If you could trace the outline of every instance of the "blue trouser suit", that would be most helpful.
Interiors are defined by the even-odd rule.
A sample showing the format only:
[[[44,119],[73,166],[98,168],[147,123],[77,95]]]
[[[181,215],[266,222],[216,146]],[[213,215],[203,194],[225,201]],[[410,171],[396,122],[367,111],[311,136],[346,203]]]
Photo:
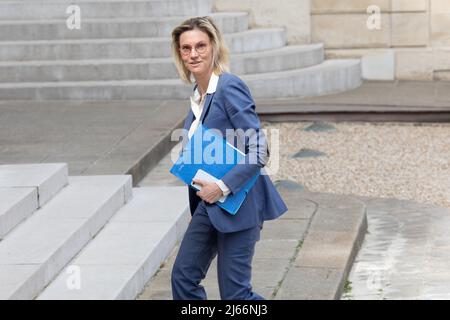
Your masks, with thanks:
[[[205,290],[200,283],[205,277],[212,260],[217,255],[218,262],[217,266],[219,289],[221,298],[227,300],[259,300],[263,298],[252,291],[251,281],[251,264],[256,243],[260,236],[260,226],[236,232],[222,233],[216,230],[210,221],[203,200],[197,207],[180,246],[179,252],[172,270],[172,291],[174,300],[185,299],[194,300],[207,298]]]

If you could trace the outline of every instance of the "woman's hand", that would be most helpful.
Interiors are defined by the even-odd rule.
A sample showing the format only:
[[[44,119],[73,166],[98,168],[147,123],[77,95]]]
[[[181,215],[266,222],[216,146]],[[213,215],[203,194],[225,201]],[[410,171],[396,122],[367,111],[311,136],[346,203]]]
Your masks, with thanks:
[[[223,196],[223,192],[222,191],[217,184],[213,182],[209,182],[202,180],[198,179],[194,179],[193,182],[201,187],[201,190],[196,193],[200,198],[206,202],[211,204],[216,202],[217,201]]]

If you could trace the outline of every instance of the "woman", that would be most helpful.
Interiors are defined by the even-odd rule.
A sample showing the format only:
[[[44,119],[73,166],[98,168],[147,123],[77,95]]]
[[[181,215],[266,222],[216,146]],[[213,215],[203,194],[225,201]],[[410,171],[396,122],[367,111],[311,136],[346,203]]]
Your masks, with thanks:
[[[248,88],[240,78],[227,72],[228,53],[221,34],[210,17],[197,17],[186,21],[172,31],[172,48],[177,68],[181,78],[184,82],[192,84],[192,76],[196,84],[191,98],[191,108],[185,121],[184,129],[189,130],[189,138],[201,122],[205,127],[219,130],[225,135],[226,130],[239,129],[244,132],[252,132],[258,139],[241,135],[237,137],[244,145],[246,153],[246,160],[255,159],[235,166],[219,182],[193,181],[202,187],[200,192],[189,186],[189,199],[192,218],[181,244],[172,272],[172,290],[174,299],[206,299],[206,293],[200,282],[204,278],[212,260],[217,255],[217,269],[220,295],[222,299],[264,299],[259,295],[253,292],[251,284],[251,264],[256,243],[259,239],[263,221],[277,218],[287,210],[286,206],[267,175],[261,174],[247,195],[244,202],[235,215],[229,214],[214,203],[221,197],[238,192],[267,162],[269,155],[265,138],[260,129],[260,122],[255,111],[255,105]]]

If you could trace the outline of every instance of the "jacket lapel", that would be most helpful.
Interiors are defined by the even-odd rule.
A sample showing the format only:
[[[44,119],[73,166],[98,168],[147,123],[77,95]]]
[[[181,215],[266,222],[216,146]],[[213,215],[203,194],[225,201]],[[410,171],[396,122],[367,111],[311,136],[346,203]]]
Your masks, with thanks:
[[[207,94],[205,102],[200,119],[200,123],[203,123],[205,116],[207,113],[209,109],[214,96],[215,92],[213,93]],[[185,125],[185,129],[188,130],[190,127],[195,118],[193,113],[191,109],[188,116],[186,119]],[[216,92],[220,82],[220,75],[219,77],[219,81],[217,86],[216,88]],[[197,83],[194,88],[194,91],[197,87]]]
[[[204,106],[200,117],[201,121],[200,121],[202,124],[206,114],[206,113],[210,107],[214,94],[214,93],[210,94],[207,94]],[[195,117],[191,109],[190,108],[187,116],[185,120],[184,127],[185,130],[189,130],[190,127],[195,118]]]
[[[184,128],[185,130],[189,130],[190,126],[194,120],[194,115],[191,109],[189,107],[189,111],[184,124]]]
[[[207,94],[207,96],[205,102],[200,119],[200,123],[203,123],[205,116],[207,113],[210,107],[212,100],[214,96],[214,93],[210,93],[212,94]]]

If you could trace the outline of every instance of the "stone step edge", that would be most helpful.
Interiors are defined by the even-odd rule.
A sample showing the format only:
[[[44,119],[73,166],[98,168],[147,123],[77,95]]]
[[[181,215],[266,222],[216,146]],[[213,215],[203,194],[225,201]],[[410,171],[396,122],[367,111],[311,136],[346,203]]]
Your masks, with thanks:
[[[22,189],[25,195],[20,197],[20,199],[16,198],[11,202],[8,202],[9,206],[6,211],[0,212],[0,242],[13,230],[18,226],[30,216],[39,208],[38,201],[38,192],[37,188],[33,187],[20,187],[18,188],[14,187],[10,188],[6,187],[0,187],[0,193],[4,189]]]
[[[82,23],[92,24],[113,23],[128,23],[161,22],[169,22],[173,20],[179,21],[180,23],[185,19],[189,19],[189,16],[164,16],[162,17],[134,17],[102,18],[86,18],[82,20]],[[19,25],[36,24],[40,24],[44,25],[49,24],[63,23],[65,25],[67,18],[51,19],[43,19],[35,20],[31,19],[15,20],[0,20],[0,27],[3,25]],[[209,14],[213,19],[216,17],[244,17],[248,16],[248,12],[242,11],[227,11],[225,12],[213,12]],[[2,3],[0,0],[0,4]]]
[[[36,264],[39,266],[33,273],[22,279],[20,284],[10,292],[12,294],[7,299],[19,300],[28,299],[32,299],[37,296],[42,289],[51,282],[63,267],[62,262],[67,259],[66,263],[81,250],[98,233],[111,217],[132,198],[131,177],[117,175],[97,176],[102,179],[104,177],[117,177],[117,180],[121,180],[113,193],[99,206],[95,208],[90,216],[85,218],[77,218],[73,219],[85,222],[77,228],[72,234],[64,239],[63,245],[56,250],[41,263]],[[94,176],[69,176],[69,186],[70,184],[70,178],[80,180],[96,178]],[[105,217],[105,206],[112,210]],[[62,248],[68,249],[71,247],[70,256],[67,257],[67,253]],[[52,218],[43,218],[51,221]],[[12,265],[21,265],[14,262]],[[5,244],[0,241],[0,245]],[[27,263],[26,265],[35,265]]]
[[[12,88],[16,89],[29,88],[47,88],[70,87],[74,86],[87,87],[97,86],[102,87],[107,87],[113,85],[123,85],[127,86],[138,85],[184,85],[180,79],[143,80],[131,80],[90,81],[69,81],[39,82],[5,83],[7,82],[0,83],[0,89],[7,89]],[[240,76],[244,81],[250,81],[264,78],[268,80],[271,79],[283,78],[300,74],[307,74],[314,73],[322,69],[324,70],[331,69],[335,70],[340,68],[349,67],[360,62],[359,60],[351,59],[335,59],[331,60],[326,60],[320,64],[304,68],[274,72],[255,74],[248,74]]]
[[[189,222],[190,216],[189,204],[186,202],[184,207],[173,222],[172,225],[159,239],[156,246],[148,254],[142,261],[132,276],[127,279],[127,283],[116,291],[116,296],[112,299],[135,299],[144,288],[146,284],[154,275],[159,269],[161,265],[169,256],[173,249],[182,239]],[[133,193],[140,192],[141,195],[151,191],[156,188],[165,188],[169,193],[172,188],[181,189],[184,187],[141,187],[137,188],[133,188]],[[76,259],[82,255],[85,247],[66,265],[90,265],[87,263],[77,264]],[[115,221],[113,217],[103,228],[99,233],[104,231],[112,224],[120,224],[127,221]],[[116,216],[120,214],[123,210],[127,210],[127,204],[117,212]],[[169,246],[164,246],[164,242],[170,242]],[[156,263],[150,259],[157,259]],[[40,294],[45,293],[45,288]],[[38,295],[37,300],[42,300]],[[50,297],[43,297],[44,300]],[[64,268],[60,273],[63,274]],[[58,279],[59,275],[54,279]],[[90,240],[95,242],[95,239]]]
[[[296,278],[305,279],[309,279],[313,278],[314,285],[310,287],[305,286],[301,288],[301,298],[310,300],[339,300],[345,289],[348,277],[358,252],[362,245],[367,229],[367,212],[366,205],[360,200],[350,195],[345,195],[329,194],[334,197],[340,197],[356,204],[353,207],[339,208],[337,213],[342,215],[341,220],[353,226],[351,228],[342,230],[334,229],[330,227],[326,217],[326,211],[336,209],[327,207],[323,208],[319,207],[312,219],[310,226],[307,231],[299,253],[293,266],[288,270],[287,274],[294,273]],[[327,255],[330,249],[335,243],[330,241],[334,235],[337,238],[347,237],[350,241],[344,249],[344,260],[334,264]],[[310,191],[302,191],[301,197],[308,200],[313,201],[315,196],[323,197],[327,193],[314,193]],[[290,292],[283,282],[279,290]],[[295,293],[299,291],[293,290],[290,298],[296,299]],[[325,238],[327,233],[333,234],[329,239]],[[325,288],[329,290],[326,292],[317,288]],[[345,213],[351,210],[351,214]],[[332,213],[336,216],[336,211]],[[343,249],[338,252],[342,253]]]
[[[0,61],[0,67],[19,66],[57,66],[72,65],[76,66],[81,65],[98,65],[121,64],[157,63],[168,63],[174,61],[172,57],[161,57],[157,58],[120,58],[90,59],[56,60],[26,60],[22,61],[8,60]],[[296,45],[288,45],[284,47],[252,52],[236,53],[232,55],[231,60],[236,59],[250,58],[267,57],[277,53],[288,54],[290,49],[291,51],[297,50],[300,52],[311,52],[317,50],[323,50],[323,43],[315,43],[314,44]]]
[[[170,37],[142,37],[138,38],[129,37],[125,38],[105,38],[83,39],[70,39],[48,40],[33,40],[29,41],[25,40],[11,41],[10,40],[4,41],[0,41],[0,46],[17,45],[57,45],[72,44],[70,45],[79,44],[92,44],[115,43],[136,43],[164,41],[170,41]],[[261,28],[249,29],[244,31],[224,34],[224,39],[231,38],[250,36],[254,34],[263,33],[284,33],[286,29],[274,27],[269,28]]]
[[[0,188],[16,188],[33,189],[34,198],[35,204],[30,205],[30,195],[22,199],[2,215],[0,215],[0,223],[2,219],[7,219],[8,224],[3,225],[0,229],[0,240],[4,239],[8,234],[34,214],[34,212],[44,205],[59,193],[68,183],[68,167],[67,163],[50,163],[38,164],[22,164],[2,165],[0,167],[9,166],[17,167],[19,170],[21,166],[36,166],[37,169],[44,166],[50,166],[55,167],[52,174],[46,177],[46,180],[41,181],[39,185],[35,185],[38,183],[27,183],[24,185],[20,185],[17,183],[12,183],[8,186],[5,182]],[[12,213],[16,210],[19,210],[19,216],[16,216],[17,213]]]
[[[50,167],[53,172],[52,175],[46,177],[46,179],[40,182],[40,184],[28,182],[20,185],[18,183],[6,182],[1,182],[0,187],[32,187],[36,188],[38,196],[38,203],[39,207],[44,205],[62,189],[68,184],[68,167],[67,163],[62,163],[60,162],[56,163],[50,162],[52,163],[41,163],[31,164],[29,163],[5,165],[0,165],[0,174],[1,172],[1,168],[16,167],[19,169],[22,167],[21,171],[26,170],[23,168],[27,167],[29,171],[33,166],[37,169],[44,167]]]

